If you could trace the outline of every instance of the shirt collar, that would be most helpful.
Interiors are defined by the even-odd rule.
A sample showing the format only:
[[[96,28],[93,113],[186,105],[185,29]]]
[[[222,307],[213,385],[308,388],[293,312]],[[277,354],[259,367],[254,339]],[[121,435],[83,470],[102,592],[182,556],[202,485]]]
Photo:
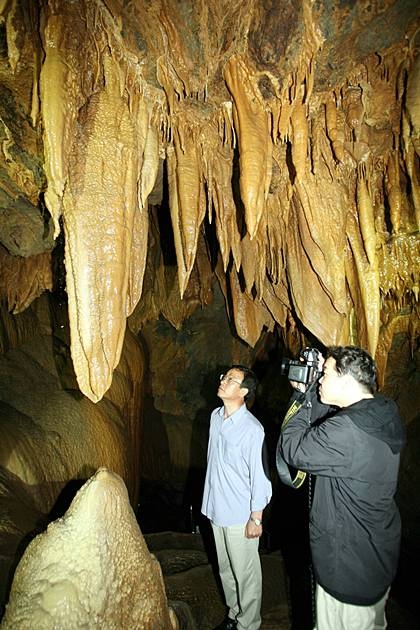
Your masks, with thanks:
[[[232,421],[233,425],[240,421],[240,419],[243,415],[246,410],[246,405],[244,402],[240,407],[229,416],[225,419]],[[222,419],[224,418],[224,406],[222,406],[220,411]]]

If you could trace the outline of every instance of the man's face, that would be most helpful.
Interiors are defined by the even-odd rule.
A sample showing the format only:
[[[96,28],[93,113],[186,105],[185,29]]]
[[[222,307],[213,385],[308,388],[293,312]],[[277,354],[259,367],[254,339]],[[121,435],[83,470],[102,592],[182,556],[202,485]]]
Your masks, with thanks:
[[[220,382],[217,394],[223,401],[234,401],[243,399],[248,390],[240,386],[243,380],[243,375],[241,371],[237,369],[230,369],[223,377]]]
[[[329,357],[325,362],[323,368],[323,375],[320,380],[319,393],[320,398],[323,403],[338,406],[342,406],[343,398],[343,393],[345,389],[347,380],[347,375],[340,375],[336,369],[336,361],[333,357]]]

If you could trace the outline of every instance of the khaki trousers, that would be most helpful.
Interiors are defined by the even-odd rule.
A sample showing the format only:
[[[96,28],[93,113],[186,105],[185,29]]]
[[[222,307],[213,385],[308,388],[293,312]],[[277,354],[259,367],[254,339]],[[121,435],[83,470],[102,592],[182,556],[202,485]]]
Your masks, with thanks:
[[[385,614],[385,607],[390,588],[388,589],[383,598],[373,605],[367,606],[361,606],[348,604],[341,602],[330,595],[318,584],[316,586],[316,625],[314,630],[385,630],[387,626]]]
[[[219,527],[212,523],[212,526],[216,548],[220,575],[227,605],[229,609],[228,616],[237,621],[239,630],[256,630],[260,628],[261,622],[262,576],[260,559],[258,550],[259,544],[259,538],[249,539],[245,537],[245,524],[223,527]]]

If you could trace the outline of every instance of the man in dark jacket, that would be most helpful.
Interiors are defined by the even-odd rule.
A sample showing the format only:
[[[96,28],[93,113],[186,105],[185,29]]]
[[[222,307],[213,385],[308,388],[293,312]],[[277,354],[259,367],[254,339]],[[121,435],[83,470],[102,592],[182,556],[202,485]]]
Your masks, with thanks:
[[[376,388],[376,366],[369,354],[360,348],[347,346],[330,348],[324,367],[318,391],[321,402],[338,408],[336,413],[323,422],[311,425],[312,400],[310,395],[306,402],[283,428],[279,444],[284,458],[290,465],[317,476],[310,516],[310,538],[312,559],[316,580],[316,630],[369,630],[386,628],[385,603],[396,571],[399,553],[401,526],[399,512],[394,500],[397,484],[400,456],[405,439],[405,435],[395,402],[374,393]]]

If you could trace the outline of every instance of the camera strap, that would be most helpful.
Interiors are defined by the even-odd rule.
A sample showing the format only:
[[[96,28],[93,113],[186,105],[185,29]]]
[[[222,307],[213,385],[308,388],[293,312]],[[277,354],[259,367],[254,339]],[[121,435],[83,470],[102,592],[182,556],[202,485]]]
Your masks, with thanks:
[[[282,482],[287,485],[296,489],[300,487],[305,481],[307,473],[297,469],[292,479],[291,469],[282,456],[280,450],[280,441],[279,439],[276,452],[276,465],[278,474]],[[288,422],[301,407],[303,403],[297,400],[294,400],[288,409],[282,424],[281,430],[283,430]]]

